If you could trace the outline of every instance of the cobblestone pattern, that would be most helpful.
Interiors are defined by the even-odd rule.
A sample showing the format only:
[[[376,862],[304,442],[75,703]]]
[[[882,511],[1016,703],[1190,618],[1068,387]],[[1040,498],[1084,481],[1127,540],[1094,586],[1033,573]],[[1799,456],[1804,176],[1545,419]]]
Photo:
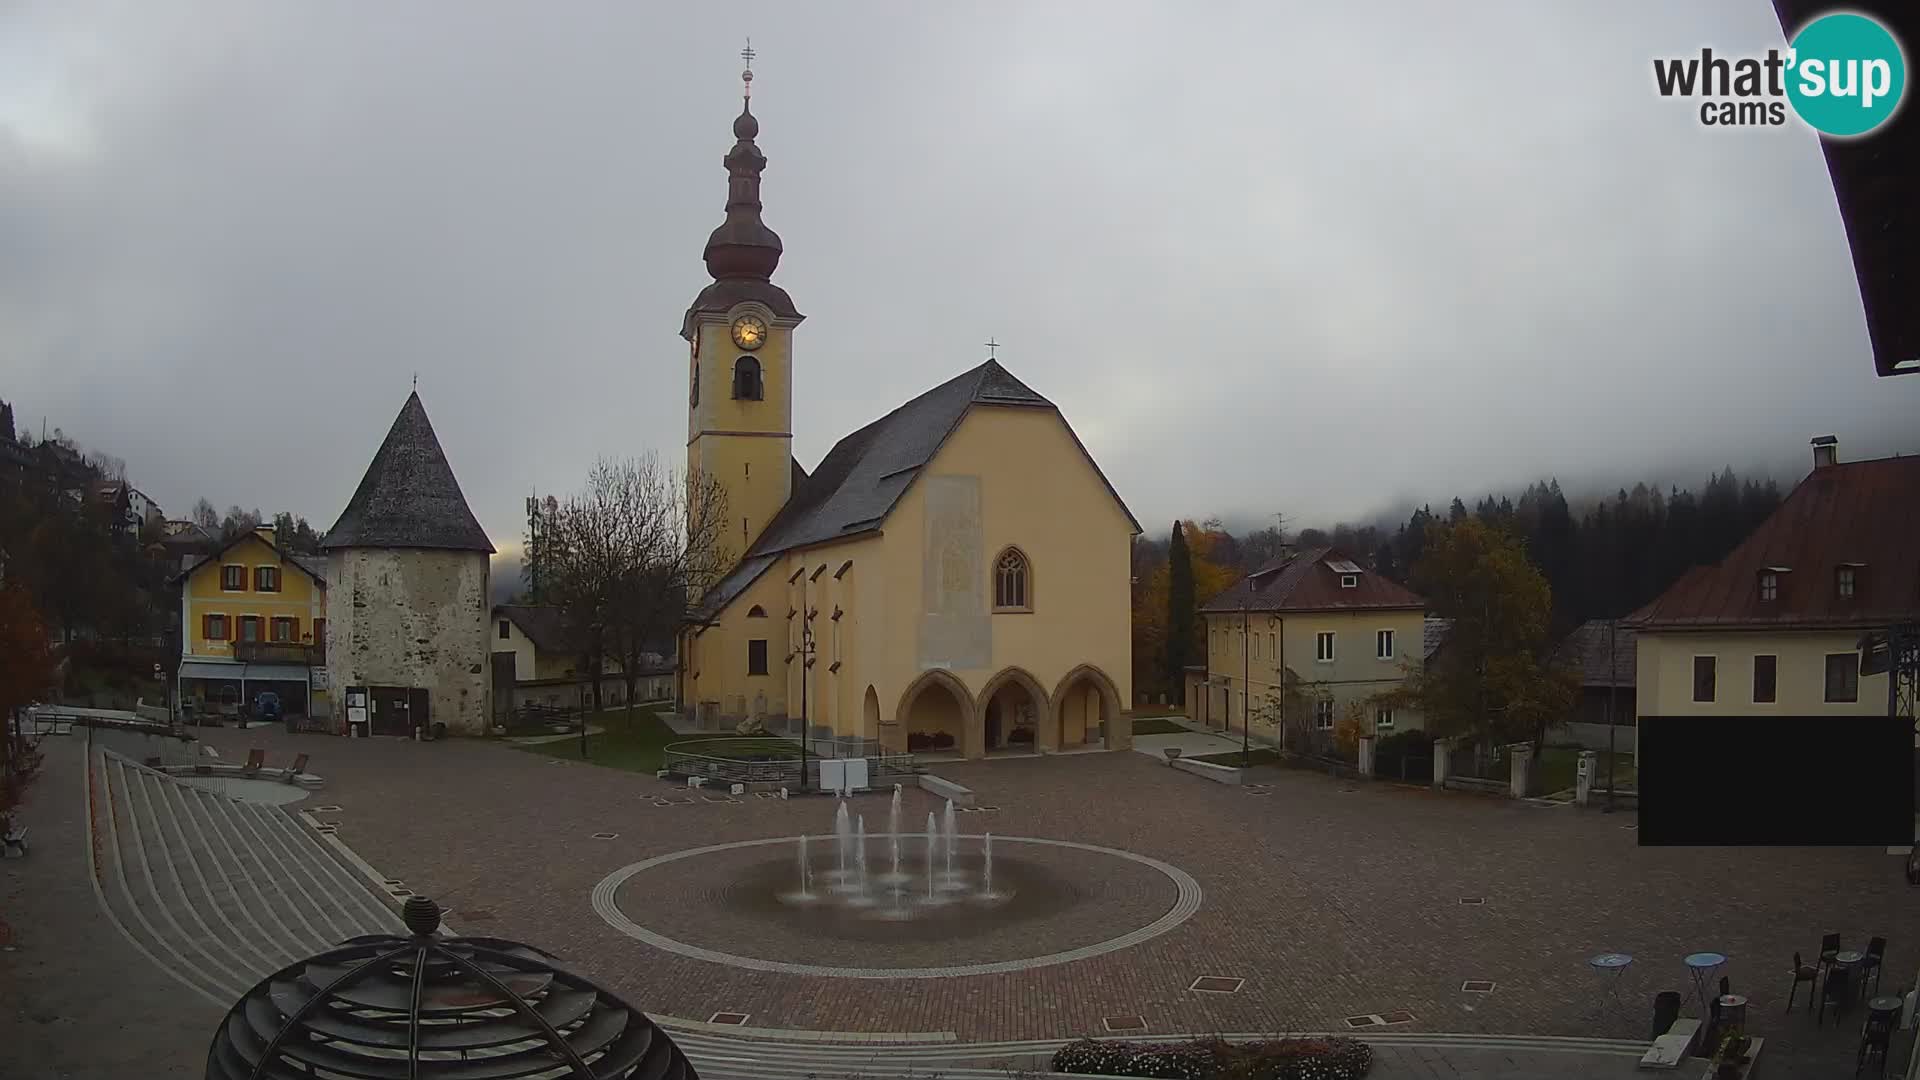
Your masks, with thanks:
[[[1705,949],[1725,953],[1734,990],[1749,995],[1752,1031],[1768,1038],[1768,1058],[1850,1065],[1861,1013],[1818,1031],[1803,1012],[1783,1017],[1792,950],[1811,955],[1823,930],[1862,946],[1871,934],[1891,936],[1885,988],[1904,986],[1920,955],[1907,937],[1915,898],[1885,849],[1637,849],[1627,816],[1382,784],[1352,785],[1302,771],[1262,770],[1272,789],[1263,797],[1182,774],[1137,753],[944,764],[942,772],[996,806],[995,833],[1075,839],[1164,859],[1194,874],[1207,894],[1199,914],[1169,934],[1115,954],[1029,972],[936,980],[857,982],[751,972],[663,953],[621,936],[591,911],[593,886],[617,867],[691,846],[796,834],[831,812],[824,798],[654,805],[650,798],[671,788],[651,778],[469,741],[342,740],[259,729],[206,733],[230,757],[264,745],[271,761],[307,750],[341,810],[339,835],[378,868],[452,908],[486,911],[485,931],[548,947],[652,1012],[694,1018],[740,1010],[765,1027],[954,1032],[964,1039],[1064,1037],[1100,1031],[1101,1017],[1140,1014],[1152,1032],[1338,1030],[1344,1016],[1411,1012],[1411,1029],[1645,1038],[1655,991],[1686,989],[1683,955]],[[1583,1021],[1600,991],[1585,960],[1607,950],[1636,957],[1619,988],[1624,1007],[1600,1023]],[[1189,992],[1198,975],[1246,978],[1237,995]],[[908,790],[909,821],[937,806],[931,796]],[[1496,981],[1494,994],[1463,993],[1466,979]],[[869,817],[885,809],[885,795],[867,796]]]

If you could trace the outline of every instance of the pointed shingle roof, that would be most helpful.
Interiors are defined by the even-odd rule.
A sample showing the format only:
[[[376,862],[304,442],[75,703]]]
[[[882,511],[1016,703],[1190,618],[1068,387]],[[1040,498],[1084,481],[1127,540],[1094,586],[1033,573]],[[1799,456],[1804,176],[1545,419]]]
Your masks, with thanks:
[[[324,550],[355,547],[448,549],[493,553],[495,549],[470,510],[416,392],[408,398],[345,510],[321,542]]]

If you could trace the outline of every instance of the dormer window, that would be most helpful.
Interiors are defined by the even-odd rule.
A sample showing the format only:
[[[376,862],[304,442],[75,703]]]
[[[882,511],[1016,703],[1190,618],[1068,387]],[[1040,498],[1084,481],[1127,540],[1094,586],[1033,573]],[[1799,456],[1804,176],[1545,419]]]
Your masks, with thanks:
[[[1842,599],[1851,599],[1857,594],[1859,564],[1842,564],[1836,570],[1836,595]]]
[[[1358,575],[1352,574],[1343,574],[1340,578],[1340,588],[1356,588],[1359,580]]]
[[[1778,600],[1779,579],[1777,573],[1770,571],[1763,571],[1759,576],[1759,593],[1761,602],[1772,602]]]

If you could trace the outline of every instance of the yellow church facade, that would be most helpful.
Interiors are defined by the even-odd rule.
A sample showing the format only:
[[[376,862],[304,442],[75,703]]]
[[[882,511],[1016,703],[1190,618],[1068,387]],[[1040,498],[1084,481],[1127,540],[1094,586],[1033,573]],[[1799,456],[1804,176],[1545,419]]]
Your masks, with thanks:
[[[710,730],[730,730],[749,719],[812,740],[816,750],[847,755],[902,751],[962,754],[1129,748],[1131,546],[1140,528],[1056,406],[989,358],[841,440],[810,474],[791,457],[794,338],[803,317],[771,276],[781,253],[779,238],[760,220],[758,122],[745,110],[735,122],[726,220],[710,237],[705,260],[714,280],[691,305],[682,328],[689,350],[688,473],[715,479],[727,495],[726,545],[739,559],[697,602],[680,639],[677,693],[681,709]]]

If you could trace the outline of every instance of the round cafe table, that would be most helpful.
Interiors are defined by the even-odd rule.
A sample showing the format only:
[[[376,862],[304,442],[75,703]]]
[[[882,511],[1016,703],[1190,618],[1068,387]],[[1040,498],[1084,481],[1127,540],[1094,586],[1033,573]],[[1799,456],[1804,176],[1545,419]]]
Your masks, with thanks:
[[[1600,997],[1590,1015],[1590,1019],[1597,1019],[1617,1003],[1616,993],[1621,977],[1633,961],[1632,955],[1621,953],[1606,953],[1594,956],[1589,961],[1589,965],[1601,978],[1602,989]]]
[[[1839,985],[1836,1000],[1839,1007],[1843,1012],[1853,1004],[1855,996],[1854,978],[1858,964],[1863,956],[1862,952],[1851,950],[1837,952],[1827,977],[1831,983],[1838,976]]]
[[[1702,1020],[1711,1013],[1708,1006],[1709,996],[1708,988],[1715,973],[1729,960],[1725,955],[1713,952],[1698,952],[1685,957],[1684,962],[1692,979]]]

